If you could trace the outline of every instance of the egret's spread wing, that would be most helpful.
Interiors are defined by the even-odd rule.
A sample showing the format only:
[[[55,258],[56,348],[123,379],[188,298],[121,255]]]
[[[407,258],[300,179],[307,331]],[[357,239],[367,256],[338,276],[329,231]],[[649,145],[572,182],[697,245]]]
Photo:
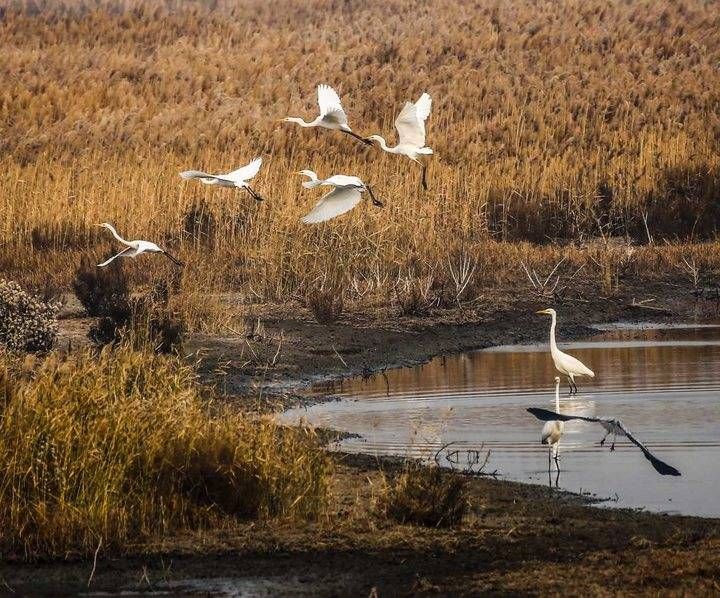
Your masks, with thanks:
[[[304,223],[309,224],[327,221],[352,209],[360,202],[362,196],[360,191],[351,187],[340,187],[323,196],[313,209],[305,216],[300,220]]]
[[[415,104],[419,120],[423,122],[427,119],[430,113],[431,109],[432,102],[431,98],[428,93],[423,93],[420,97]]]
[[[318,98],[318,103],[320,111],[320,115],[324,117],[341,118],[346,120],[346,116],[342,106],[338,95],[334,89],[327,85],[323,85],[319,85],[317,90]]]
[[[526,410],[538,419],[542,421],[562,421],[581,420],[591,422],[600,422],[602,419],[595,417],[589,417],[574,415],[567,415],[558,413],[553,411],[540,408],[531,407]]]
[[[231,180],[235,182],[240,181],[246,181],[252,179],[258,173],[262,163],[262,158],[257,158],[248,164],[240,168],[222,176],[223,178]]]
[[[204,178],[215,178],[215,176],[201,171],[193,170],[187,170],[189,171],[184,171],[180,173],[181,178],[185,179]]]
[[[418,118],[416,105],[410,102],[407,102],[396,119],[395,124],[398,134],[398,141],[399,145],[410,145],[416,147],[423,147],[425,143],[425,130],[424,123]]]
[[[332,185],[336,187],[358,187],[360,188],[364,186],[363,182],[359,177],[346,175],[333,175],[325,180],[324,183]]]
[[[117,258],[122,257],[135,257],[136,253],[135,248],[131,247],[127,247],[127,248],[115,255],[103,262],[97,265],[97,267],[104,267],[108,265]]]
[[[621,421],[617,420],[616,425],[623,431],[627,438],[641,450],[646,458],[652,465],[657,472],[663,475],[681,476],[681,473],[675,468],[657,458],[636,438],[632,434],[623,424]]]

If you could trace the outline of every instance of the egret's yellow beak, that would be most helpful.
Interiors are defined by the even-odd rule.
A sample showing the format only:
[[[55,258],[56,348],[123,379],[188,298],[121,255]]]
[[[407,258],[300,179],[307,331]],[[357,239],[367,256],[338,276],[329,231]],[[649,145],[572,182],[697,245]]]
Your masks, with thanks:
[[[545,310],[541,310],[534,312],[537,314],[548,314],[548,310],[546,308]]]

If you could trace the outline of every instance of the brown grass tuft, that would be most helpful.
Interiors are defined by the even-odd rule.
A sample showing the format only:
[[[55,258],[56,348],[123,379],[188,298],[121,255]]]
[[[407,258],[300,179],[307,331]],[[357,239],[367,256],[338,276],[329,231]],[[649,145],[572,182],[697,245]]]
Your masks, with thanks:
[[[5,357],[0,362],[0,506],[0,552],[32,558],[91,553],[100,544],[113,548],[186,530],[216,526],[232,518],[288,517],[301,519],[316,517],[325,510],[328,488],[329,461],[312,432],[306,429],[281,429],[269,421],[246,417],[202,399],[192,369],[176,360],[123,346],[116,350],[104,349],[101,353],[81,352],[65,357],[53,354],[43,361],[23,364]]]
[[[425,467],[413,464],[408,466],[393,480],[385,480],[385,484],[377,500],[377,510],[380,515],[398,522],[416,524],[431,527],[450,527],[460,523],[467,509],[468,504],[465,490],[466,482],[462,477],[452,472],[446,472],[437,467]]]

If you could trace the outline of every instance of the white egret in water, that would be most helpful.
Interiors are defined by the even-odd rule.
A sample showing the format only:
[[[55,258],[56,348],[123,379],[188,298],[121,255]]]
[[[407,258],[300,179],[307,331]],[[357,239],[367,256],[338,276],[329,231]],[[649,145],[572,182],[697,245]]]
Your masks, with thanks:
[[[395,126],[398,136],[398,142],[396,146],[390,148],[383,137],[379,135],[371,135],[368,139],[377,141],[385,152],[404,155],[422,166],[422,183],[423,189],[427,190],[426,171],[426,165],[418,159],[422,155],[433,155],[433,150],[425,145],[425,121],[431,112],[431,98],[427,93],[423,93],[415,103],[406,102],[402,110],[395,121]]]
[[[295,123],[303,127],[320,127],[333,130],[337,130],[350,135],[368,145],[373,145],[370,141],[353,132],[349,126],[347,116],[342,106],[337,92],[329,86],[320,84],[317,89],[317,96],[320,113],[313,121],[307,122],[302,118],[296,117],[289,117],[281,119],[281,121]]]
[[[119,257],[135,257],[143,253],[159,253],[164,255],[177,265],[182,266],[181,262],[154,243],[143,240],[136,240],[128,241],[122,238],[111,224],[107,223],[98,224],[98,226],[108,229],[117,240],[126,247],[125,249],[114,256],[96,266],[101,267],[106,266]]]
[[[663,475],[681,476],[681,474],[678,470],[654,456],[624,425],[621,420],[609,417],[579,416],[581,415],[566,415],[540,408],[528,408],[527,411],[542,421],[548,422],[555,420],[562,422],[576,420],[598,423],[607,431],[600,443],[602,447],[608,434],[613,433],[613,441],[610,448],[614,451],[615,440],[617,435],[624,435],[643,452],[644,456],[652,465],[657,472]]]
[[[551,467],[551,456],[554,460],[559,473],[559,445],[564,429],[564,422],[560,420],[547,420],[542,428],[541,437],[541,443],[548,446],[548,472]],[[555,409],[559,412],[560,408],[559,391],[560,381],[560,377],[555,377]]]
[[[538,314],[545,314],[551,316],[550,339],[550,351],[556,370],[568,377],[570,389],[570,394],[577,393],[577,387],[574,380],[575,376],[588,376],[594,379],[594,372],[577,359],[570,355],[559,350],[556,343],[555,335],[557,316],[556,311],[550,308],[536,312]]]
[[[202,183],[210,185],[216,185],[226,187],[235,187],[246,190],[256,201],[261,201],[264,199],[249,186],[248,181],[257,175],[262,163],[262,158],[257,158],[248,164],[234,171],[224,174],[210,174],[200,171],[192,170],[180,172],[181,179],[199,179]]]
[[[304,223],[309,224],[327,221],[352,209],[361,201],[363,192],[368,191],[374,205],[378,207],[384,206],[375,196],[371,187],[356,176],[336,175],[320,180],[312,170],[303,170],[298,173],[311,179],[302,183],[304,187],[310,189],[320,186],[330,186],[335,188],[322,197],[311,211],[300,220]]]

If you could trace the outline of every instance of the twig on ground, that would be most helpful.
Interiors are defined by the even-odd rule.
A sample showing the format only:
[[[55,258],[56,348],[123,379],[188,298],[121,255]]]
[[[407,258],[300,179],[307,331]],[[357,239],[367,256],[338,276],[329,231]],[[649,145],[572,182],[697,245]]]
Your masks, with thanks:
[[[91,572],[87,583],[87,587],[89,588],[93,579],[96,570],[98,554],[101,548],[102,544],[102,537],[100,537],[99,542],[94,554],[93,564]]]

